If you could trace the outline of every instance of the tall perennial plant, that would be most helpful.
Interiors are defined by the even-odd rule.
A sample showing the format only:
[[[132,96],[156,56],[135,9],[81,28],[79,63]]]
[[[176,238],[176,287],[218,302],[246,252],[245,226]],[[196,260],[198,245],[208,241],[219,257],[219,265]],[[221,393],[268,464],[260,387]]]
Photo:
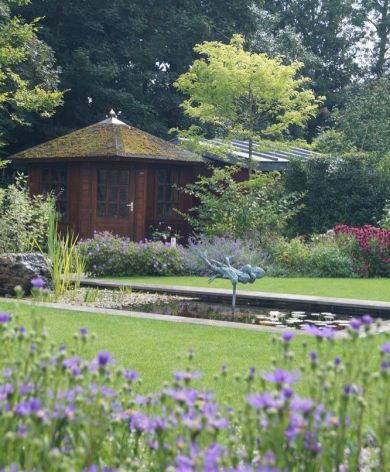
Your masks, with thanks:
[[[191,363],[194,353],[190,351],[188,368],[174,372],[174,378],[159,391],[144,395],[139,393],[138,373],[117,365],[109,352],[99,352],[91,359],[85,358],[86,346],[93,338],[85,326],[79,329],[73,346],[55,346],[52,342],[35,308],[33,329],[27,329],[8,313],[0,313],[0,343],[3,354],[0,358],[0,433],[3,441],[0,450],[0,468],[5,470],[76,471],[164,471],[191,472],[308,471],[312,472],[390,470],[390,341],[383,340],[377,352],[372,351],[373,321],[368,314],[360,320],[352,320],[348,336],[339,341],[335,340],[335,331],[307,326],[306,331],[317,339],[317,348],[305,353],[307,362],[299,366],[294,360],[292,346],[296,341],[292,332],[285,332],[278,342],[280,354],[269,371],[257,372],[255,366],[249,369],[237,408],[219,403],[213,393],[195,388],[200,373],[193,370]],[[230,374],[226,366],[221,366],[220,381],[224,382]],[[372,370],[366,365],[370,357]]]

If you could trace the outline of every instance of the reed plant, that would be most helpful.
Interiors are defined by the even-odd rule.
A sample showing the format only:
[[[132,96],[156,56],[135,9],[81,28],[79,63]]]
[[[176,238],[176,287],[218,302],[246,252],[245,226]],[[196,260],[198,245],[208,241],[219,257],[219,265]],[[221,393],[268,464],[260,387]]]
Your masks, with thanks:
[[[59,296],[70,290],[77,290],[80,286],[81,277],[85,269],[85,259],[78,249],[77,245],[78,237],[72,231],[67,231],[64,236],[61,236],[58,230],[58,219],[56,213],[52,212],[49,218],[48,227],[46,255],[47,255],[49,269],[52,279],[53,289],[55,296]],[[43,248],[39,246],[40,251],[44,254]]]

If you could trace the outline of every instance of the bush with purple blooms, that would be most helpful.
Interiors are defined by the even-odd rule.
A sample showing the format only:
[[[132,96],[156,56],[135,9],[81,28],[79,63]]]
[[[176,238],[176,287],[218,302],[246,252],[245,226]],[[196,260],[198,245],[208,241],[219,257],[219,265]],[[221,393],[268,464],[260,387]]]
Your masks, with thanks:
[[[89,275],[96,276],[122,276],[145,275],[177,275],[181,274],[183,269],[181,253],[177,247],[171,247],[169,243],[165,243],[153,241],[141,241],[136,243],[127,238],[122,237],[106,232],[96,233],[92,239],[82,240],[78,245],[81,254],[84,258],[86,263],[86,271]]]
[[[194,353],[190,351],[188,368],[174,373],[174,378],[159,391],[144,395],[139,394],[138,373],[117,365],[109,352],[100,352],[92,359],[85,359],[86,344],[93,338],[84,326],[76,333],[74,346],[56,346],[49,340],[42,320],[35,317],[32,330],[27,330],[7,313],[0,313],[0,343],[3,354],[0,358],[0,430],[2,441],[0,452],[0,469],[8,471],[142,471],[211,472],[290,471],[384,471],[390,469],[390,342],[384,340],[377,352],[372,352],[371,338],[376,328],[371,317],[367,315],[351,323],[348,336],[337,342],[333,331],[306,328],[317,340],[317,348],[306,353],[307,362],[297,366],[291,348],[298,340],[288,331],[277,342],[280,355],[268,372],[258,372],[252,366],[245,379],[245,392],[237,408],[218,403],[212,392],[197,389],[193,386],[201,374],[190,368]],[[225,364],[220,371],[220,381],[224,382],[230,374]],[[366,367],[369,355],[376,368],[372,371]]]

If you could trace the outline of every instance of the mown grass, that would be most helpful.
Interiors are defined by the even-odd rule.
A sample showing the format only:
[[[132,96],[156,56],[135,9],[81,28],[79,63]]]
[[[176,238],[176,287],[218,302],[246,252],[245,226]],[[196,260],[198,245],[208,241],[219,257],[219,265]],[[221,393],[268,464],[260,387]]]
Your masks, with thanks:
[[[272,335],[265,332],[179,323],[63,310],[50,308],[34,307],[10,301],[0,300],[0,311],[8,311],[19,317],[20,323],[29,326],[34,318],[41,315],[45,318],[50,340],[57,344],[64,343],[70,347],[74,333],[82,326],[87,327],[90,333],[97,333],[96,341],[88,345],[85,353],[87,357],[92,358],[100,351],[108,351],[112,353],[118,365],[137,370],[141,375],[143,382],[142,391],[155,391],[163,385],[164,381],[171,380],[173,371],[185,368],[188,364],[187,355],[189,348],[196,350],[192,368],[203,372],[202,378],[197,382],[197,386],[214,390],[220,398],[228,399],[234,403],[236,398],[242,398],[246,383],[235,380],[235,373],[243,379],[251,366],[255,366],[258,371],[272,368],[272,361],[278,354],[280,347],[272,341]],[[316,340],[309,336],[299,335],[292,341],[297,368],[301,365],[312,349],[316,349]],[[331,360],[345,349],[341,341],[337,341],[327,354]],[[214,376],[219,374],[223,363],[228,365],[229,376],[224,380],[215,380]],[[383,336],[377,336],[371,340],[369,352],[375,352],[383,341]],[[364,357],[364,362],[368,367],[375,362],[357,349],[356,355]],[[379,368],[373,364],[372,369]],[[302,345],[307,342],[307,348]]]
[[[370,279],[326,278],[285,278],[265,277],[264,279],[258,280],[253,284],[244,285],[239,283],[238,289],[244,290],[257,291],[316,296],[384,301],[390,301],[390,279],[386,278]],[[226,280],[217,279],[210,283],[207,277],[194,277],[190,276],[172,277],[142,277],[138,276],[136,277],[116,277],[104,278],[104,280],[109,280],[123,282],[136,282],[150,284],[164,284],[194,287],[221,288],[231,288],[230,282]]]

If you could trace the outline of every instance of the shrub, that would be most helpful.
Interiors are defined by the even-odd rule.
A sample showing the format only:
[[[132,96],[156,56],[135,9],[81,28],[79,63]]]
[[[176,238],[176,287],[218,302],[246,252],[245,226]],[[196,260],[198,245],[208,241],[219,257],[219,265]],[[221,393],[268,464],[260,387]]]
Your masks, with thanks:
[[[255,367],[251,367],[242,385],[242,396],[236,397],[237,409],[225,404],[219,405],[213,393],[194,388],[199,374],[190,365],[184,370],[175,372],[173,381],[166,383],[162,390],[140,395],[136,372],[116,366],[110,352],[99,352],[92,360],[85,358],[89,341],[88,329],[82,327],[75,336],[74,345],[56,347],[49,338],[42,322],[35,311],[34,329],[30,331],[12,321],[7,313],[0,313],[0,343],[7,356],[0,356],[0,421],[2,428],[2,446],[0,450],[0,465],[3,470],[76,471],[184,471],[188,472],[299,471],[385,471],[390,469],[390,444],[388,439],[390,392],[390,342],[382,342],[380,350],[372,350],[372,318],[366,314],[362,321],[352,320],[348,338],[342,338],[342,357],[335,356],[334,331],[311,326],[306,329],[317,338],[317,347],[309,353],[303,350],[304,360],[294,361],[292,333],[286,331],[276,347],[277,356],[270,371],[257,373]],[[220,377],[222,383],[231,375],[223,365]]]
[[[21,176],[16,178],[16,182],[4,189],[0,189],[0,253],[5,252],[28,252],[36,249],[37,243],[42,247],[46,247],[48,227],[50,215],[54,212],[55,201],[52,196],[37,195],[32,197],[29,194],[25,178]]]
[[[249,264],[265,268],[268,263],[268,258],[265,252],[261,250],[255,242],[248,240],[233,239],[225,237],[208,237],[203,235],[197,238],[192,238],[189,240],[188,247],[181,247],[180,251],[182,255],[184,272],[187,274],[203,276],[209,276],[211,274],[209,269],[200,256],[206,252],[208,257],[224,263],[226,256],[232,256],[232,264],[236,267],[246,264]]]
[[[92,239],[88,239],[80,242],[78,246],[86,264],[86,272],[94,276],[122,276],[145,275],[179,275],[182,271],[182,258],[179,249],[171,246],[167,243],[145,241],[136,243],[127,238],[125,238],[106,232],[101,233],[96,233]]]
[[[354,264],[350,256],[349,245],[347,241],[339,241],[331,235],[317,235],[312,237],[310,241],[305,242],[303,238],[297,237],[290,241],[280,238],[274,241],[270,247],[273,263],[269,270],[269,274],[278,276],[331,277],[352,277],[356,276]]]
[[[302,201],[304,207],[298,214],[292,217],[289,227],[291,237],[300,234],[323,233],[338,224],[347,224],[353,226],[361,226],[365,224],[375,224],[382,216],[386,200],[390,200],[390,155],[379,156],[363,155],[357,153],[342,157],[328,156],[318,156],[307,161],[297,159],[289,162],[285,175],[286,190],[293,192],[305,192]]]
[[[269,173],[255,172],[249,180],[239,181],[243,177],[238,167],[212,167],[210,176],[202,176],[193,184],[188,185],[181,191],[195,198],[198,204],[182,215],[192,227],[197,234],[204,234],[210,237],[217,236],[221,237],[226,236],[233,239],[257,239],[262,240],[270,234],[280,233],[284,230],[290,218],[296,214],[300,208],[298,203],[302,195],[298,193],[285,194],[280,173],[275,172]]]
[[[336,235],[344,235],[348,237],[353,241],[351,254],[355,267],[355,271],[361,275],[370,277],[379,276],[390,276],[390,230],[381,229],[370,225],[365,225],[362,227],[352,227],[345,225],[339,225],[334,228]]]

